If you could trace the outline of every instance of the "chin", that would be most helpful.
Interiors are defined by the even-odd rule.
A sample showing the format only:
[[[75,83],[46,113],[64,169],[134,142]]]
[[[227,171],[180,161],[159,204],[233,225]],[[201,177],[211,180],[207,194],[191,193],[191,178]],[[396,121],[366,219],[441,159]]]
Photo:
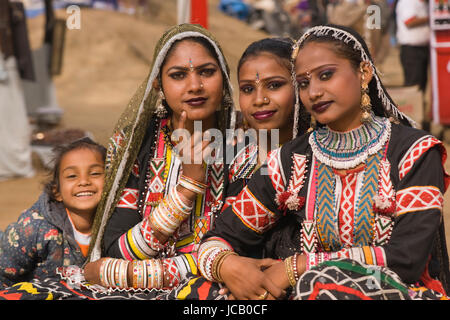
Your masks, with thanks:
[[[189,110],[187,113],[187,119],[191,120],[192,121],[203,121],[208,119],[209,118],[214,116],[215,114],[215,110],[211,112],[212,111],[202,110]]]

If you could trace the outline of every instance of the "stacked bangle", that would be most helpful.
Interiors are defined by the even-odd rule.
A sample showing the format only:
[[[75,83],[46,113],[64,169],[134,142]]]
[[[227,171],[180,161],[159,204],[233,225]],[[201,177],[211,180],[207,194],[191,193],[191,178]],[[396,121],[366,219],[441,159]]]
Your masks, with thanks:
[[[221,276],[220,275],[220,269],[222,265],[225,258],[231,255],[237,255],[237,253],[233,251],[221,251],[214,260],[213,262],[212,269],[212,277],[218,282],[223,282],[223,280]]]
[[[172,235],[180,225],[190,214],[194,206],[190,203],[186,203],[187,201],[182,199],[182,197],[174,186],[168,196],[169,197],[164,198],[151,214],[149,218],[152,224],[158,231],[167,236]]]
[[[184,175],[181,175],[179,179],[178,184],[187,189],[195,193],[200,194],[204,194],[206,190],[207,186],[207,185],[190,178]]]
[[[289,282],[290,286],[293,287],[296,285],[296,281],[295,279],[293,267],[292,262],[293,256],[290,256],[284,260],[285,264],[285,268],[286,272]]]
[[[121,288],[127,288],[128,286],[127,280],[127,276],[129,261],[121,259],[107,258],[102,263],[100,269],[100,281],[102,285],[106,287]]]
[[[222,282],[221,278],[218,272],[223,261],[224,256],[221,256],[226,252],[235,254],[231,246],[227,242],[220,238],[215,237],[211,237],[206,241],[201,244],[198,250],[198,257],[197,262],[198,269],[203,277],[210,281],[217,281]]]

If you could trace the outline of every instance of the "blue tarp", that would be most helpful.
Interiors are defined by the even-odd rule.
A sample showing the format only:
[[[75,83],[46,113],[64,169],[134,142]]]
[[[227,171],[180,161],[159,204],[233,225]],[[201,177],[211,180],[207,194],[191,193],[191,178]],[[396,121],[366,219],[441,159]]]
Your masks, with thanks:
[[[240,0],[221,0],[219,5],[219,9],[226,14],[237,18],[241,20],[246,20],[248,17],[250,13],[250,6]]]

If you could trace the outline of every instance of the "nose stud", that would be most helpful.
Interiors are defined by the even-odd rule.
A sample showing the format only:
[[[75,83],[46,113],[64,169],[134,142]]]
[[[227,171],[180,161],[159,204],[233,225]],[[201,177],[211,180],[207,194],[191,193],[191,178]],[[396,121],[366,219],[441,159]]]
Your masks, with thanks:
[[[263,99],[264,103],[268,103],[270,101],[269,98],[265,97]]]
[[[200,85],[200,88],[203,88],[204,86],[202,82]]]

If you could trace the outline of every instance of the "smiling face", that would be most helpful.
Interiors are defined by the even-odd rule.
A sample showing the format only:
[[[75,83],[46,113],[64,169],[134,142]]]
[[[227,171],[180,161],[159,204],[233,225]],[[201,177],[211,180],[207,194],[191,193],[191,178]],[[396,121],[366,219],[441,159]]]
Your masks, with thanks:
[[[161,72],[161,76],[162,88],[167,102],[173,112],[173,117],[174,125],[178,121],[183,110],[187,112],[187,120],[191,122],[197,120],[203,121],[204,127],[212,127],[215,123],[215,112],[221,104],[223,95],[223,78],[221,70],[217,61],[202,44],[189,40],[182,40],[172,49],[163,66]]]
[[[79,214],[94,215],[102,194],[104,182],[104,162],[101,154],[97,151],[87,148],[82,148],[69,151],[61,159],[59,174],[59,190],[54,194],[57,201],[62,201],[70,213]]]
[[[282,63],[281,60],[272,54],[263,52],[255,56],[247,58],[239,70],[239,88],[240,92],[239,97],[240,108],[243,116],[247,121],[250,127],[257,130],[264,129],[280,129],[280,143],[284,143],[292,138],[293,117],[295,98],[295,92],[292,84],[290,71],[287,66]]]
[[[332,130],[339,131],[346,131],[351,130],[361,125],[361,94],[362,74],[351,64],[350,60],[337,55],[331,43],[310,42],[300,50],[296,60],[296,76],[299,88],[300,99],[307,110],[318,122],[328,125]],[[371,77],[367,75],[366,80],[370,81]]]

